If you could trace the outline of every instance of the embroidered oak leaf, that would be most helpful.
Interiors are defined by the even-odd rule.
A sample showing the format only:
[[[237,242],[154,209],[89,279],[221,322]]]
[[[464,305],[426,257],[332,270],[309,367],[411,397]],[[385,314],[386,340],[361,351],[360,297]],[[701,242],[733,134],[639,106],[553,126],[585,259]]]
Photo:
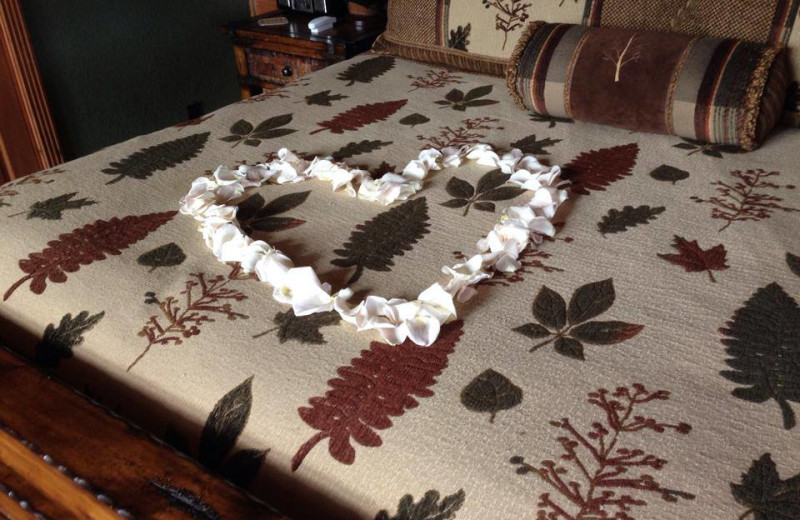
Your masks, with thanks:
[[[327,130],[335,134],[341,134],[345,131],[354,131],[359,129],[366,125],[385,120],[396,112],[406,104],[408,100],[405,99],[401,100],[375,103],[360,105],[339,114],[330,120],[317,123],[320,128],[309,133],[312,135]]]
[[[96,204],[96,201],[85,198],[72,200],[77,194],[77,192],[73,192],[34,203],[30,206],[29,211],[10,215],[10,218],[27,212],[26,219],[38,218],[45,220],[58,220],[62,219],[62,212],[71,209],[78,209],[85,206]]]
[[[726,362],[731,369],[719,372],[723,377],[741,386],[732,391],[733,396],[746,401],[759,404],[773,398],[780,408],[783,418],[783,427],[788,430],[796,426],[796,418],[789,402],[800,402],[800,309],[796,301],[787,294],[779,284],[772,283],[757,290],[719,331],[724,337],[721,341],[730,357]]]
[[[573,124],[574,120],[567,118],[560,117],[533,113],[530,118],[531,121],[537,122],[548,123],[548,128],[554,128],[558,123],[569,124]]]
[[[142,149],[119,161],[110,163],[110,167],[101,170],[104,174],[117,176],[105,184],[112,184],[126,178],[145,180],[151,176],[157,171],[164,171],[197,156],[205,145],[211,132],[205,132],[184,137]]]
[[[44,332],[43,338],[35,345],[35,360],[41,366],[50,368],[58,366],[61,360],[71,358],[73,354],[73,348],[81,344],[84,340],[83,335],[94,327],[104,316],[104,312],[92,315],[87,311],[83,311],[73,318],[70,313],[64,314],[57,327],[52,324],[48,324]]]
[[[293,120],[293,114],[285,114],[266,119],[255,127],[250,123],[243,119],[239,120],[230,127],[230,133],[232,134],[219,139],[225,142],[233,142],[235,147],[242,143],[248,146],[256,146],[260,145],[262,140],[272,139],[285,136],[297,131],[295,129],[283,128]]]
[[[612,278],[579,287],[572,296],[568,307],[565,301],[559,294],[544,285],[534,300],[532,310],[534,316],[538,323],[527,323],[511,330],[534,340],[542,340],[528,350],[532,352],[552,343],[556,352],[569,358],[584,360],[584,343],[595,345],[611,345],[623,342],[636,336],[644,326],[620,321],[588,321],[607,311],[615,302],[615,294]]]
[[[795,275],[800,276],[800,256],[795,255],[787,252],[786,257],[786,262],[790,269]]]
[[[727,252],[721,243],[707,250],[703,250],[699,245],[697,241],[689,241],[682,237],[675,235],[674,240],[673,247],[678,250],[678,254],[658,254],[659,257],[669,262],[682,267],[688,272],[706,272],[713,283],[716,281],[713,275],[713,271],[718,271],[730,268],[726,264]]]
[[[487,99],[480,99],[492,93],[493,85],[487,85],[470,89],[466,94],[459,89],[453,89],[447,93],[444,100],[434,102],[444,108],[450,107],[455,110],[462,112],[471,107],[479,107],[497,104],[500,101]]]
[[[150,273],[159,267],[169,267],[179,265],[185,261],[186,257],[182,249],[176,243],[168,243],[143,254],[137,259],[137,263],[144,266],[150,267]]]
[[[466,27],[458,25],[456,29],[450,29],[449,36],[447,43],[447,47],[468,52],[469,39],[471,31],[471,23],[467,23]]]
[[[426,123],[431,120],[427,117],[419,113],[415,113],[398,120],[399,124],[414,127],[417,125]]]
[[[689,178],[689,172],[667,165],[662,165],[650,172],[650,176],[654,179],[660,181],[670,182],[674,185],[679,181]]]
[[[116,217],[109,220],[99,220],[67,233],[59,235],[58,239],[48,242],[48,246],[41,251],[32,253],[25,259],[19,260],[19,267],[26,275],[12,285],[6,292],[3,299],[7,300],[16,289],[26,281],[31,280],[30,290],[35,294],[42,294],[46,288],[48,280],[53,283],[63,283],[67,281],[67,273],[77,272],[81,267],[104,259],[109,255],[120,255],[121,251],[141,240],[167,222],[175,215],[174,211],[136,216],[128,216],[121,219]]]
[[[620,210],[610,209],[607,215],[603,216],[600,222],[598,222],[598,229],[603,235],[623,232],[632,227],[647,224],[665,211],[665,207],[653,207],[645,205],[637,207],[626,206]]]
[[[519,148],[524,154],[542,155],[546,155],[550,153],[547,148],[556,144],[562,141],[561,139],[544,138],[537,140],[536,135],[535,134],[526,137],[510,144],[514,148]]]
[[[474,206],[476,210],[494,212],[496,208],[493,201],[503,201],[512,199],[522,194],[525,191],[515,186],[501,186],[508,181],[508,175],[504,174],[498,169],[486,173],[479,179],[475,188],[470,183],[454,176],[448,182],[446,186],[447,193],[454,198],[440,204],[450,208],[465,208],[462,216],[467,216],[470,208]]]
[[[428,233],[429,221],[426,198],[422,197],[406,202],[380,214],[371,220],[357,226],[341,249],[334,250],[335,254],[340,257],[331,261],[333,265],[346,268],[357,267],[347,284],[352,284],[361,278],[364,269],[379,271],[390,271],[394,264],[393,257],[404,255],[405,251],[410,251],[415,243]]]
[[[302,225],[306,221],[290,217],[281,217],[276,215],[292,210],[305,202],[310,194],[309,191],[291,193],[277,197],[268,203],[260,194],[253,195],[238,205],[237,217],[243,230],[248,234],[254,231],[269,232],[275,232],[288,229]]]
[[[611,184],[625,177],[630,175],[638,157],[639,147],[635,142],[630,144],[586,152],[582,153],[570,163],[563,167],[563,178],[572,182],[571,189],[573,193],[589,195],[590,191],[603,191]]]
[[[289,340],[295,340],[305,344],[325,344],[326,342],[319,329],[322,327],[336,325],[341,321],[340,315],[335,311],[323,312],[297,317],[291,309],[284,312],[279,312],[274,316],[273,323],[277,326],[266,331],[253,336],[254,339],[261,337],[271,332],[276,331],[281,344]]]
[[[335,159],[340,160],[355,156],[361,154],[370,153],[393,143],[391,141],[385,142],[378,140],[363,140],[359,142],[351,142],[331,154]]]
[[[396,515],[391,516],[387,510],[381,510],[376,516],[374,520],[455,520],[457,511],[461,508],[465,500],[465,493],[463,489],[451,495],[442,498],[437,490],[428,490],[420,501],[415,503],[412,495],[406,494],[399,502]]]
[[[197,520],[221,520],[221,515],[210,505],[206,503],[195,493],[188,489],[175,487],[155,479],[149,482],[165,500],[172,506],[188,514],[193,518]]]
[[[292,470],[296,471],[313,448],[324,439],[329,439],[328,451],[336,461],[349,465],[355,461],[356,452],[350,441],[369,447],[382,446],[382,439],[375,430],[385,430],[392,426],[392,417],[402,416],[406,411],[419,405],[418,399],[435,395],[432,388],[436,383],[436,379],[447,366],[448,358],[462,334],[462,321],[456,321],[443,326],[437,340],[430,347],[422,347],[409,340],[395,346],[373,341],[368,350],[361,350],[360,357],[352,359],[350,364],[337,369],[337,377],[328,381],[330,388],[323,396],[310,398],[309,406],[297,409],[301,419],[318,432],[299,448],[292,460]]]
[[[686,156],[690,156],[697,153],[701,153],[707,156],[720,159],[723,158],[723,153],[734,154],[742,153],[742,150],[736,146],[732,145],[706,143],[701,141],[686,138],[682,138],[683,142],[675,145],[672,147],[684,150],[691,150]]]
[[[307,105],[330,106],[332,101],[336,101],[348,98],[349,96],[338,94],[330,94],[331,90],[325,90],[311,95],[307,95],[304,99]]]
[[[781,479],[770,453],[765,453],[758,460],[754,460],[747,472],[741,475],[741,480],[739,484],[731,483],[731,492],[737,503],[748,509],[736,518],[743,520],[749,518],[756,520],[789,520],[800,518],[800,474],[785,480]]]
[[[467,409],[477,412],[490,414],[489,422],[494,423],[495,416],[499,411],[508,410],[520,404],[523,396],[522,389],[513,384],[509,379],[492,369],[487,369],[472,380],[462,391],[460,395],[461,402]]]
[[[337,76],[339,80],[348,81],[347,86],[352,86],[355,82],[364,83],[371,83],[372,80],[386,73],[394,67],[395,63],[395,58],[391,56],[379,56],[355,63]]]

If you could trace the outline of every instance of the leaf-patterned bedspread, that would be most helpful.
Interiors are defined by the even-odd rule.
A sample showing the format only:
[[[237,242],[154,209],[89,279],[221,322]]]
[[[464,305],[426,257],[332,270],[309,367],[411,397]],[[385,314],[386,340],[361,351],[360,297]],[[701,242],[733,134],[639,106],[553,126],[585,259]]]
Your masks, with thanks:
[[[639,134],[524,113],[514,106],[501,79],[460,73],[384,56],[365,56],[308,76],[289,86],[0,187],[3,245],[0,255],[0,340],[140,424],[199,461],[298,518],[437,519],[537,518],[543,520],[800,519],[800,254],[799,131],[782,129],[753,153],[669,137]],[[329,154],[380,175],[398,170],[422,148],[478,143],[521,148],[563,168],[573,194],[557,218],[558,236],[522,256],[522,270],[487,279],[430,349],[407,343],[394,348],[341,324],[335,312],[299,318],[271,298],[269,289],[238,269],[215,262],[191,219],[175,212],[192,180],[225,165],[267,161],[284,145],[301,155]],[[472,165],[436,173],[414,199],[388,208],[347,198],[323,183],[268,185],[241,202],[239,216],[248,233],[267,240],[338,288],[350,283],[359,294],[408,297],[438,279],[441,266],[459,262],[520,193],[495,170]]]

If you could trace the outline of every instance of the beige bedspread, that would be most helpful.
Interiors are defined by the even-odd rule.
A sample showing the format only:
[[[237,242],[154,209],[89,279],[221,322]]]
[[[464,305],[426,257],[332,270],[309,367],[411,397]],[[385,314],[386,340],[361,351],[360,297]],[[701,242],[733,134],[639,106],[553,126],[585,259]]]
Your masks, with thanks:
[[[800,399],[800,269],[800,130],[779,130],[761,149],[744,155],[723,147],[532,116],[515,108],[502,79],[450,72],[389,57],[364,56],[312,75],[281,91],[224,108],[201,119],[143,136],[1,187],[0,342],[26,353],[66,380],[297,518],[488,519],[800,519],[800,430],[795,417]],[[564,167],[573,193],[558,217],[558,236],[524,257],[523,271],[487,280],[432,347],[386,346],[370,333],[357,333],[332,314],[298,318],[271,298],[270,289],[212,257],[191,219],[175,212],[191,181],[220,165],[262,162],[284,146],[304,154],[330,154],[379,172],[399,170],[423,148],[478,142],[518,148]],[[313,266],[337,289],[355,277],[354,290],[409,298],[438,279],[440,269],[469,253],[518,193],[481,180],[490,168],[471,165],[436,173],[414,200],[388,208],[351,199],[320,182],[265,186],[245,204],[243,220],[254,236],[263,236],[301,264]],[[331,261],[348,258],[354,267],[339,267]]]

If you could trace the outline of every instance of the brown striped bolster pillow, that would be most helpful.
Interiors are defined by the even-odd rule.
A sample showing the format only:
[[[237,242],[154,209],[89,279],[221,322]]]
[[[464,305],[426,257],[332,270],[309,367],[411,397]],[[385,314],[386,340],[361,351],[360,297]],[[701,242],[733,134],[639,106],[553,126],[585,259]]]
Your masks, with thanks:
[[[706,142],[739,146],[747,151],[758,148],[780,117],[791,77],[783,46],[749,43],[736,40],[604,27],[594,28],[570,24],[551,24],[535,22],[529,25],[514,51],[507,76],[509,90],[520,106],[541,114],[609,125],[631,130],[674,135]]]

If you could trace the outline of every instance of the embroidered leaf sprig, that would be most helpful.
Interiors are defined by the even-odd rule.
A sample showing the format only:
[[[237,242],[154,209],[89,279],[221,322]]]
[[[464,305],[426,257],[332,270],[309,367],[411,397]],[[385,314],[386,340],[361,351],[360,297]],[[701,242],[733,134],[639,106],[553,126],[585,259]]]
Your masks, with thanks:
[[[800,402],[800,308],[795,300],[789,296],[779,284],[772,283],[757,290],[719,331],[724,337],[721,341],[726,347],[725,352],[731,357],[725,361],[731,369],[719,372],[723,377],[741,386],[732,391],[733,396],[746,401],[759,404],[774,398],[781,410],[784,428],[788,430],[796,426],[796,415],[788,402]]]
[[[79,208],[95,204],[97,202],[86,198],[72,200],[77,194],[77,192],[73,192],[62,195],[37,202],[31,205],[29,211],[13,214],[8,217],[12,217],[26,213],[26,219],[38,218],[45,220],[60,220],[62,217],[62,212],[66,210]]]
[[[467,23],[466,27],[460,25],[454,30],[450,30],[447,42],[447,47],[467,52],[470,41],[469,39],[471,31],[471,23]]]
[[[683,142],[675,145],[672,147],[690,151],[687,155],[688,157],[697,153],[701,153],[706,156],[721,159],[723,158],[723,153],[734,154],[742,153],[742,150],[736,146],[732,145],[705,143],[706,142],[686,138],[682,138]]]
[[[290,340],[295,340],[305,344],[325,344],[326,342],[322,334],[319,329],[323,327],[336,325],[342,320],[337,311],[322,312],[299,317],[295,315],[292,309],[282,312],[278,312],[273,319],[273,322],[276,326],[252,337],[256,339],[272,332],[277,331],[279,342],[282,344]]]
[[[337,369],[337,377],[328,381],[330,388],[325,395],[309,399],[309,406],[297,409],[301,419],[318,432],[302,445],[292,459],[292,470],[296,471],[314,447],[325,439],[329,439],[328,450],[331,456],[340,463],[351,465],[355,460],[356,452],[350,440],[367,447],[382,446],[382,439],[375,430],[385,430],[392,426],[392,417],[400,417],[408,410],[418,406],[420,398],[433,396],[436,379],[447,366],[449,356],[462,335],[462,321],[455,321],[443,326],[437,340],[430,347],[422,347],[409,340],[394,346],[374,341],[347,365]]]
[[[32,253],[25,259],[20,260],[18,266],[27,275],[11,285],[2,298],[6,301],[20,285],[31,279],[30,290],[35,294],[42,294],[46,288],[48,280],[52,283],[63,283],[67,281],[67,273],[77,272],[83,266],[105,259],[107,255],[120,255],[121,251],[141,240],[174,217],[174,211],[136,216],[128,216],[121,219],[116,217],[109,220],[99,220],[67,233],[59,235],[58,239],[49,242],[47,247],[41,251]]]
[[[474,88],[470,90],[465,94],[461,89],[453,89],[445,95],[445,99],[434,102],[443,108],[451,108],[458,111],[464,111],[468,108],[487,106],[499,103],[497,100],[481,99],[491,93],[493,89],[493,85],[487,85]]]
[[[363,224],[357,226],[341,249],[334,250],[335,254],[340,257],[331,261],[334,266],[347,268],[356,267],[355,271],[347,283],[352,284],[361,278],[364,269],[379,271],[390,271],[394,264],[393,257],[404,255],[405,251],[410,251],[415,243],[429,232],[429,219],[426,198],[422,197],[406,202],[380,214]]]
[[[565,301],[559,294],[545,286],[541,288],[532,305],[532,312],[538,323],[527,323],[511,330],[534,340],[544,340],[533,345],[529,351],[533,352],[552,343],[557,353],[573,359],[584,360],[584,343],[595,345],[611,345],[623,342],[636,336],[644,326],[620,321],[588,321],[607,311],[613,304],[616,298],[612,278],[580,286],[572,296],[568,307]]]
[[[317,123],[320,128],[309,133],[312,135],[327,130],[335,134],[341,134],[345,131],[354,131],[359,129],[366,125],[385,120],[403,107],[407,103],[407,99],[400,100],[367,104],[360,105],[339,114],[330,120],[324,121]]]
[[[455,520],[457,511],[461,508],[465,500],[465,493],[463,489],[442,498],[439,492],[435,490],[428,490],[416,504],[412,495],[408,494],[402,497],[398,504],[397,513],[391,516],[388,511],[382,510],[376,515],[374,520]]]
[[[568,164],[563,167],[563,177],[571,182],[571,192],[589,196],[590,191],[603,191],[611,184],[625,177],[630,175],[638,157],[639,147],[635,142],[630,144],[586,152],[582,153]]]
[[[57,327],[52,324],[48,324],[44,332],[43,338],[35,345],[35,360],[41,366],[50,368],[58,366],[61,360],[73,357],[73,348],[81,344],[84,340],[83,335],[94,327],[104,316],[104,311],[93,315],[86,311],[82,311],[73,318],[70,313],[64,314]]]
[[[150,273],[159,267],[169,267],[179,265],[185,261],[186,257],[182,249],[176,243],[168,243],[143,254],[137,259],[137,264],[150,267]]]
[[[474,206],[479,211],[494,212],[496,208],[493,201],[503,201],[512,199],[522,194],[524,190],[514,186],[501,186],[508,181],[508,175],[504,174],[498,169],[485,173],[478,181],[475,188],[468,182],[453,176],[448,182],[446,186],[447,193],[454,198],[440,204],[449,208],[465,208],[462,216],[467,216],[470,208]]]
[[[675,234],[674,238],[673,247],[679,252],[676,254],[658,254],[659,257],[669,262],[682,267],[688,272],[706,272],[712,282],[716,282],[712,272],[728,269],[730,267],[726,264],[727,254],[723,244],[719,244],[707,250],[701,248],[696,240],[690,241]]]
[[[239,120],[230,127],[230,133],[232,134],[219,139],[225,142],[234,142],[233,148],[243,143],[248,146],[256,146],[260,145],[262,140],[272,139],[285,136],[297,131],[290,128],[285,128],[286,125],[290,124],[294,115],[290,113],[269,118],[263,121],[255,127],[250,123],[243,119]]]
[[[331,106],[331,102],[340,100],[348,98],[349,96],[338,94],[330,94],[331,90],[325,90],[315,94],[307,95],[304,99],[307,105],[327,106]]]
[[[395,58],[391,56],[378,56],[366,60],[355,63],[339,74],[338,79],[344,81],[348,81],[347,86],[350,86],[357,82],[362,83],[371,83],[374,79],[383,75],[393,68],[395,64]]]
[[[358,142],[351,142],[331,154],[335,159],[340,160],[352,157],[361,154],[370,153],[384,147],[392,144],[391,140],[386,142],[378,140],[363,140]]]
[[[519,148],[524,154],[545,155],[550,154],[548,148],[562,141],[561,139],[543,138],[538,140],[535,134],[533,134],[510,144],[514,148]]]
[[[786,255],[786,262],[790,269],[795,275],[800,276],[800,256],[795,255],[787,252]]]
[[[648,494],[669,503],[697,498],[694,494],[662,486],[657,475],[669,461],[651,452],[654,436],[669,433],[688,435],[693,428],[686,422],[666,422],[651,415],[642,408],[652,408],[660,401],[670,400],[670,392],[664,390],[650,391],[643,385],[635,383],[629,387],[621,386],[612,391],[602,388],[588,393],[588,402],[600,409],[596,420],[585,430],[568,418],[550,421],[551,426],[559,430],[557,440],[561,447],[561,454],[532,465],[523,456],[515,455],[509,460],[518,475],[525,477],[529,475],[549,488],[539,495],[537,519],[544,520],[612,519],[617,520],[634,520],[634,507],[641,508],[647,507],[650,501],[644,499]],[[663,512],[652,514],[646,518],[664,518]]]
[[[493,424],[498,411],[508,410],[518,405],[522,402],[523,393],[521,388],[512,383],[507,377],[492,369],[487,369],[472,380],[462,391],[460,395],[461,403],[469,410],[481,413],[490,413],[489,422]]]
[[[650,172],[650,175],[653,179],[661,181],[670,182],[674,185],[679,181],[689,178],[690,176],[689,172],[667,165],[663,164]]]
[[[427,117],[419,113],[415,113],[398,120],[399,124],[409,126],[413,128],[417,125],[426,123],[431,120]]]
[[[286,194],[278,197],[267,203],[261,194],[255,194],[238,205],[237,217],[243,230],[248,234],[254,231],[269,232],[275,232],[303,225],[306,221],[290,217],[280,217],[276,215],[292,210],[306,201],[312,191],[306,191]]]
[[[117,176],[105,184],[113,184],[127,178],[145,180],[151,176],[157,171],[164,171],[197,156],[204,146],[211,132],[205,132],[187,136],[142,149],[119,161],[110,163],[110,167],[101,170],[104,174]]]
[[[781,479],[775,463],[772,459],[770,453],[765,453],[758,460],[754,460],[747,472],[742,474],[740,483],[731,483],[731,492],[736,502],[748,509],[736,518],[743,520],[750,518],[754,520],[788,520],[800,518],[800,473],[785,480]]]
[[[626,206],[620,210],[610,209],[607,215],[603,216],[600,222],[598,222],[598,229],[603,235],[623,232],[632,227],[647,224],[651,221],[656,219],[657,216],[665,211],[666,207],[652,207],[645,205],[636,207]]]

